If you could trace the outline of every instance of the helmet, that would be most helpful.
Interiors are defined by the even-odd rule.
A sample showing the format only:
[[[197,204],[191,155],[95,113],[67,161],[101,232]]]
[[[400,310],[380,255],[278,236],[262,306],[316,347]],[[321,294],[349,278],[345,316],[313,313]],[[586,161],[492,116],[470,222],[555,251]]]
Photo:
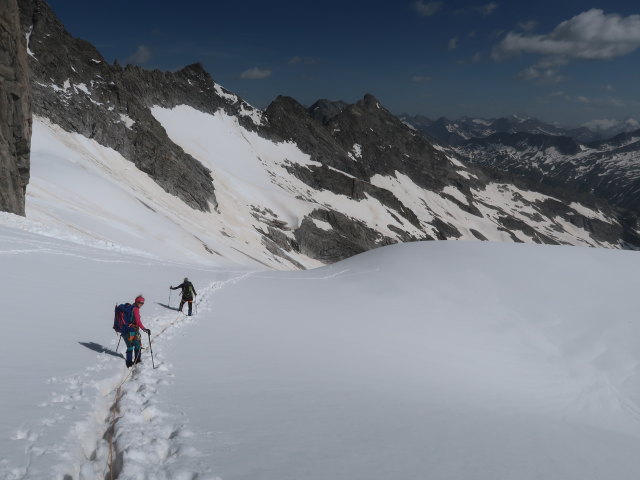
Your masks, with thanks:
[[[184,282],[190,281],[189,280],[186,276],[184,279]]]
[[[143,303],[144,305],[145,300],[143,296],[142,295],[138,295],[135,299],[134,303]]]

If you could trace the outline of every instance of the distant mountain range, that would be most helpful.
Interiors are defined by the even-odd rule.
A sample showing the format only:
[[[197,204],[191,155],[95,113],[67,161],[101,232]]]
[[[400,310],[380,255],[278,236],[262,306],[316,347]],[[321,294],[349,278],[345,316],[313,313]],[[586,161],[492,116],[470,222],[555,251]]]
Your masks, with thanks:
[[[472,164],[509,174],[514,174],[550,188],[554,191],[573,191],[579,195],[596,196],[619,208],[623,217],[634,218],[640,210],[640,128],[635,120],[629,119],[596,131],[585,128],[569,130],[552,126],[531,118],[512,117],[494,120],[464,118],[453,122],[442,118],[434,122],[422,116],[400,116],[406,123],[424,135],[440,143],[448,152],[454,152]],[[602,139],[602,135],[610,135],[621,131],[613,136]]]
[[[379,246],[399,242],[442,239],[470,239],[598,246],[617,248],[640,246],[640,238],[634,222],[622,216],[604,200],[572,190],[555,189],[490,161],[483,161],[476,152],[489,151],[495,144],[473,144],[481,131],[490,140],[494,128],[518,125],[539,130],[562,144],[561,151],[571,155],[575,148],[565,137],[548,135],[551,127],[532,120],[497,120],[487,125],[470,119],[463,130],[441,122],[432,123],[452,135],[451,143],[423,133],[419,124],[392,114],[372,94],[353,104],[322,100],[307,108],[289,96],[278,97],[262,112],[215,82],[199,63],[175,72],[148,71],[139,67],[108,64],[93,45],[71,36],[43,0],[20,1],[22,28],[27,36],[35,118],[68,143],[59,130],[80,135],[122,156],[174,198],[173,202],[150,206],[143,191],[138,199],[164,219],[180,222],[185,210],[200,218],[197,237],[200,254],[218,256],[222,245],[274,268],[300,268],[333,262]],[[115,179],[128,174],[123,171],[108,171]],[[536,148],[548,151],[546,136]],[[201,137],[193,138],[195,129],[202,129]]]
[[[578,128],[565,128],[543,122],[534,118],[514,115],[507,117],[492,119],[465,117],[454,120],[450,120],[444,117],[433,120],[425,116],[403,114],[398,117],[422,133],[440,142],[454,146],[459,145],[472,138],[484,138],[499,133],[521,133],[569,137],[579,142],[587,143],[610,138],[622,133],[626,133],[640,129],[640,122],[630,118],[620,122],[595,121]]]

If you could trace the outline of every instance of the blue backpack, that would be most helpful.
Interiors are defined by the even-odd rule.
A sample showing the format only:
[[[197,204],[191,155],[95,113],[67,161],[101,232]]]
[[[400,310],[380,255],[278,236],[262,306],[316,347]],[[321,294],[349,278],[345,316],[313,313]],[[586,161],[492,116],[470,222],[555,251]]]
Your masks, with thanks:
[[[113,329],[119,333],[126,333],[129,329],[129,327],[133,320],[133,311],[134,305],[129,303],[124,304],[116,305],[115,309]]]

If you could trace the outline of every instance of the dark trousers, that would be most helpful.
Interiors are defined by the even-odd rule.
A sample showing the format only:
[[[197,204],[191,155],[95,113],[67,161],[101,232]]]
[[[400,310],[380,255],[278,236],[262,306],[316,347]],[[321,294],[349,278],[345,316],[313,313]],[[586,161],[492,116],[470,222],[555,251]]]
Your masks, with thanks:
[[[182,313],[183,305],[186,303],[188,303],[188,315],[192,315],[192,304],[193,300],[191,299],[185,299],[183,298],[180,303],[179,309]]]

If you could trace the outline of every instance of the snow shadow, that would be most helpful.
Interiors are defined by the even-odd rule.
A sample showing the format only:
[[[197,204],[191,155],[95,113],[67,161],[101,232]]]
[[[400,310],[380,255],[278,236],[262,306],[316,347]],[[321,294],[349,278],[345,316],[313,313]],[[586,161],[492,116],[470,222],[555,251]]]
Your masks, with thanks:
[[[175,311],[179,311],[179,309],[176,305],[176,307],[173,307],[167,304],[164,304],[160,302],[156,302],[156,304],[161,306],[167,309],[169,309]]]
[[[96,352],[101,353],[105,353],[112,356],[120,358],[124,358],[124,354],[116,352],[94,342],[77,342],[87,348]]]

